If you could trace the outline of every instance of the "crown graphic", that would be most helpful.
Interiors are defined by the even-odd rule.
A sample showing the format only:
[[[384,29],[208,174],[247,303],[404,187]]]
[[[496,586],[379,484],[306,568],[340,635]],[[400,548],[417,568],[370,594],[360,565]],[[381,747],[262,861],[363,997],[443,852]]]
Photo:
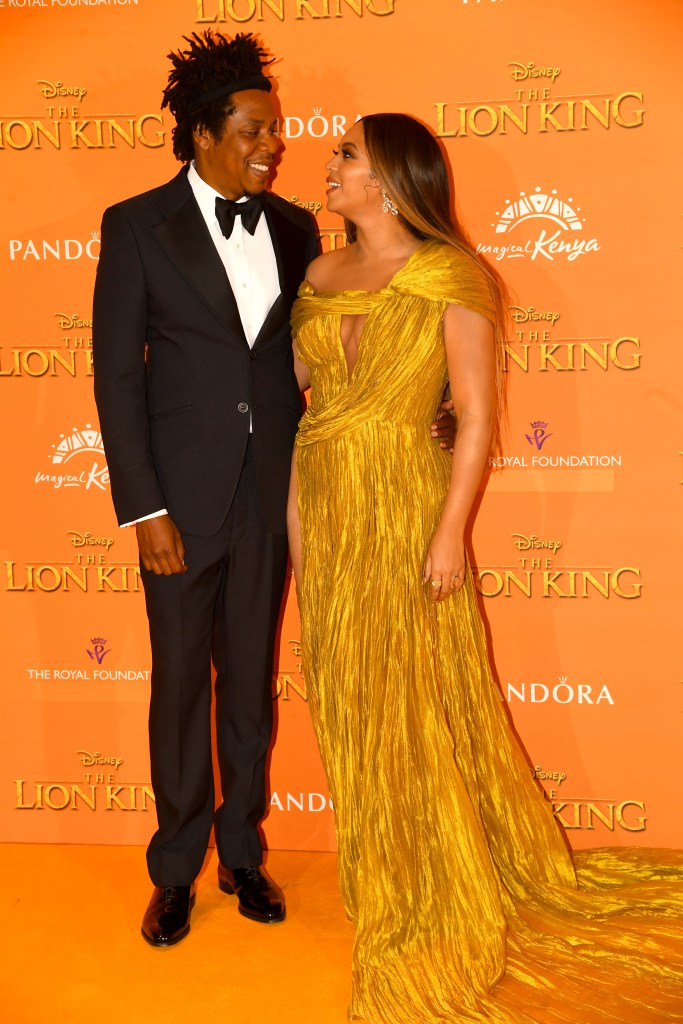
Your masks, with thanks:
[[[497,213],[499,219],[495,227],[496,233],[503,233],[511,230],[520,223],[534,218],[551,220],[565,230],[581,231],[583,224],[579,216],[580,206],[575,209],[571,205],[574,201],[570,196],[567,201],[558,198],[556,189],[551,190],[549,194],[543,191],[541,186],[536,186],[532,195],[523,192],[519,192],[519,199],[514,201],[507,200],[503,213]]]
[[[102,645],[106,644],[106,638],[96,637],[95,638],[91,638],[90,642],[94,645],[100,644]]]
[[[313,109],[314,115],[319,116],[321,115],[323,107],[314,107]]]
[[[531,422],[530,426],[535,429],[536,428],[546,429],[549,424],[548,422],[537,420],[538,421]]]
[[[54,451],[51,457],[53,464],[65,463],[76,454],[84,452],[103,454],[104,450],[100,431],[92,428],[91,424],[86,424],[85,429],[81,430],[74,427],[70,436],[60,435],[61,439],[58,445],[52,445]]]
[[[567,683],[567,678],[569,677],[563,676],[558,676],[559,683],[563,685]]]
[[[100,232],[99,230],[97,231],[92,231],[90,232],[92,240],[100,240]]]

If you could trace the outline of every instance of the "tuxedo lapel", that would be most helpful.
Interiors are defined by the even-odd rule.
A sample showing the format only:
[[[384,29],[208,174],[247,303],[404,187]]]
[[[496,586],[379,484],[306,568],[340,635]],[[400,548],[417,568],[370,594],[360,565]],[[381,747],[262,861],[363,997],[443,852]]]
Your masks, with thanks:
[[[243,343],[247,344],[237,306],[225,269],[183,171],[168,185],[167,201],[159,204],[167,218],[152,229],[162,247],[180,272],[227,329]]]
[[[280,293],[269,312],[254,343],[255,347],[263,339],[277,332],[289,318],[293,301],[300,283],[297,262],[289,258],[290,240],[294,228],[290,221],[279,212],[266,193],[264,210],[275,254],[279,277]]]

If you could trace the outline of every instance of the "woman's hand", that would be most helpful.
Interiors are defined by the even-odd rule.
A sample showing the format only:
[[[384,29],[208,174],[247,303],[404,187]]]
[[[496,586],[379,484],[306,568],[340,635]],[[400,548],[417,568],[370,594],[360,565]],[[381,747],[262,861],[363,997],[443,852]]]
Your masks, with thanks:
[[[441,448],[452,453],[454,446],[457,427],[455,418],[454,405],[453,401],[449,398],[442,401],[436,414],[434,422],[430,425],[430,434],[433,439],[438,439]]]
[[[423,583],[426,585],[429,599],[434,602],[444,600],[463,586],[466,568],[464,537],[438,526],[429,545],[425,562]]]

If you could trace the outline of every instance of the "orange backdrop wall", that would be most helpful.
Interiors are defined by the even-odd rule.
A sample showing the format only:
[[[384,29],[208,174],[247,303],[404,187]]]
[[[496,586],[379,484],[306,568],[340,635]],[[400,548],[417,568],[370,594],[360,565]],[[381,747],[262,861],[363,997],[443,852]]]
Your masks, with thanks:
[[[496,263],[515,293],[508,357],[511,408],[504,454],[483,486],[471,543],[498,683],[531,761],[573,846],[624,844],[675,847],[683,838],[675,776],[680,752],[680,546],[675,543],[681,518],[680,191],[680,33],[683,11],[677,0],[342,0],[0,0],[0,210],[2,489],[0,529],[0,598],[3,743],[0,747],[0,829],[5,841],[145,843],[155,827],[146,738],[150,659],[133,534],[116,526],[92,393],[91,298],[105,206],[170,179],[177,171],[170,144],[171,122],[159,108],[169,52],[194,30],[257,31],[274,54],[285,152],[273,190],[316,213],[326,249],[343,244],[342,223],[324,211],[324,164],[344,129],[364,113],[394,109],[414,114],[439,134],[452,165],[459,210],[476,244]],[[264,828],[272,848],[333,849],[333,815],[309,722],[295,598],[288,594],[274,672],[277,730],[271,765],[271,808]]]

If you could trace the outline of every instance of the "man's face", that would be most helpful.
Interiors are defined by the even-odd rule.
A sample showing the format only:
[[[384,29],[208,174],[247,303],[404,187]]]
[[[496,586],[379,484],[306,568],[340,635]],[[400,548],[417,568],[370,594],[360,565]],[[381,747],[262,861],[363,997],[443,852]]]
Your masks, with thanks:
[[[236,200],[247,194],[255,194],[264,190],[271,174],[274,157],[281,145],[278,133],[278,125],[269,94],[262,90],[246,90],[232,94],[233,113],[226,119],[223,134],[220,140],[203,128],[194,132],[196,169],[201,177],[225,198]]]

